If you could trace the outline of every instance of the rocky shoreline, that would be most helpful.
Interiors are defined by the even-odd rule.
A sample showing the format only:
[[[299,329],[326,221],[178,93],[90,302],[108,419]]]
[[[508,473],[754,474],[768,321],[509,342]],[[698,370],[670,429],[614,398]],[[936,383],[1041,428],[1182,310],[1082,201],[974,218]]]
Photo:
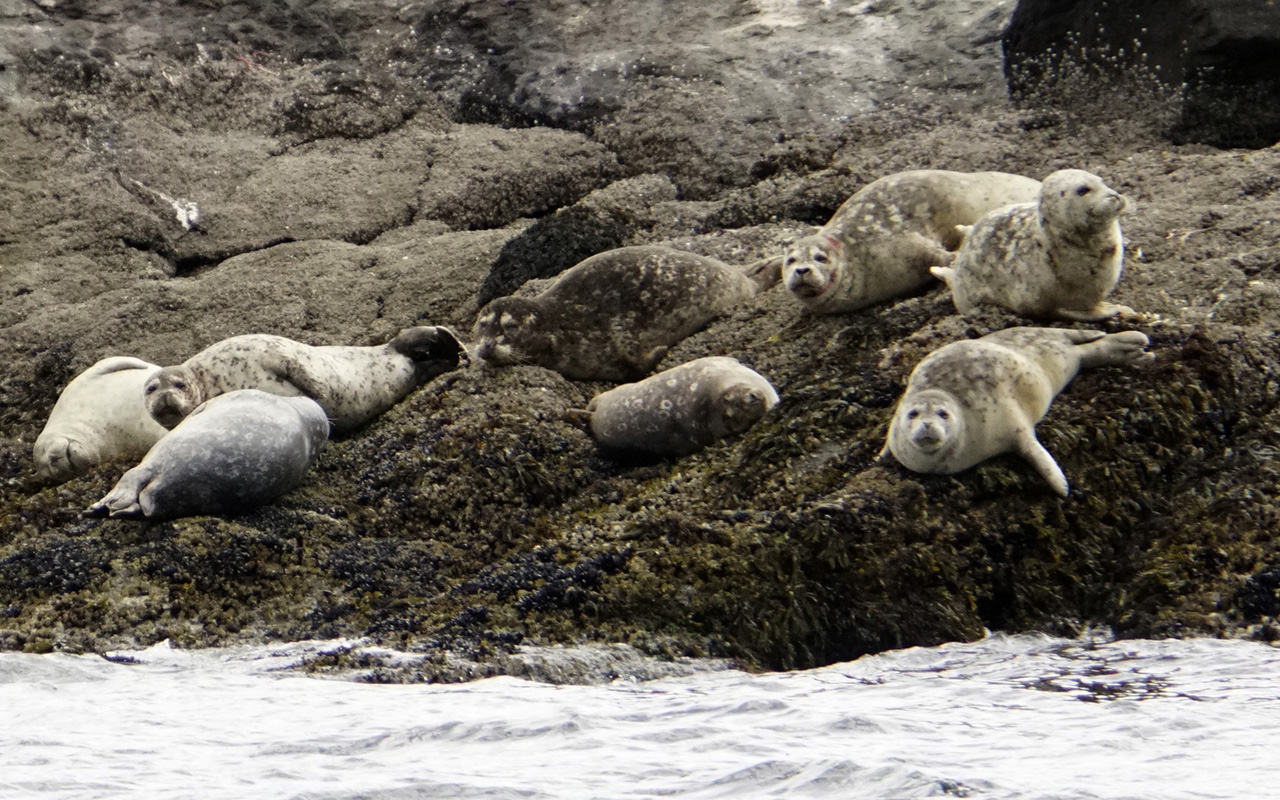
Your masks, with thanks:
[[[457,658],[497,670],[520,646],[620,642],[657,657],[717,656],[754,668],[810,667],[888,648],[978,637],[983,630],[1072,632],[1096,623],[1125,636],[1208,635],[1280,638],[1280,550],[1276,529],[1280,291],[1280,148],[1225,150],[1163,139],[1170,111],[1147,103],[1075,110],[1012,109],[1000,75],[999,34],[1012,2],[718,3],[700,20],[665,19],[662,30],[634,29],[573,5],[317,2],[301,10],[271,2],[181,7],[117,0],[0,5],[0,327],[0,649],[106,651],[170,640],[183,647],[350,636],[426,656],[404,680],[457,680]],[[319,344],[378,344],[410,324],[445,324],[468,331],[480,303],[612,246],[665,243],[740,264],[773,254],[826,219],[861,184],[902,169],[1006,170],[1039,178],[1067,166],[1091,170],[1137,202],[1125,220],[1126,269],[1113,299],[1140,310],[1158,362],[1150,371],[1087,371],[1060,396],[1037,432],[1072,481],[1073,496],[1061,501],[1012,455],[954,477],[919,476],[874,460],[908,371],[933,347],[1023,322],[999,311],[960,318],[942,289],[849,315],[812,316],[776,289],[672,349],[661,368],[706,355],[733,355],[771,379],[783,402],[749,433],[684,459],[621,463],[600,453],[570,413],[609,385],[572,382],[539,367],[470,368],[439,377],[363,430],[329,442],[308,482],[275,505],[241,516],[150,524],[80,517],[131,464],[111,464],[61,486],[41,485],[30,466],[31,445],[63,384],[100,357],[127,354],[168,365],[226,336],[261,331]],[[200,220],[185,226],[174,201],[195,203]],[[646,20],[640,0],[611,10]]]

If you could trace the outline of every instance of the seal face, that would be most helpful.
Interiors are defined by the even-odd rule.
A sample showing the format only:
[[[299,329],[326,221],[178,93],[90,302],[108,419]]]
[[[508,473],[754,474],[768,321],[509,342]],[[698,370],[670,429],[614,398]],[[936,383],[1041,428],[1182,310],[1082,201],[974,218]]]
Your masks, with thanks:
[[[951,474],[965,470],[993,456],[1013,450],[1028,460],[1060,496],[1068,496],[1068,482],[1056,462],[1035,437],[1034,426],[1045,414],[1054,398],[1082,368],[1104,365],[1145,365],[1155,358],[1144,350],[1149,339],[1136,330],[1107,335],[1100,331],[1041,328],[1012,328],[973,340],[952,343],[932,352],[914,369],[895,412],[881,457],[888,451],[905,467],[922,473]]]
[[[1103,301],[1119,281],[1123,258],[1123,240],[1118,218],[1129,204],[1125,197],[1107,186],[1098,175],[1074,169],[1054,172],[1045,179],[1038,202],[1013,205],[987,214],[968,230],[951,266],[934,268],[932,272],[949,285],[957,309],[966,314],[987,303],[1001,305],[1023,315],[1081,321],[1096,321],[1122,314],[1135,314],[1131,308]]]
[[[1036,200],[1041,192],[1040,181],[1003,172],[964,173],[942,170],[914,170],[882,177],[852,195],[818,233],[796,241],[785,256],[781,277],[788,291],[814,313],[838,313],[851,311],[917,290],[933,280],[929,267],[949,264],[960,241],[957,226],[972,224],[989,211],[1009,204]]]
[[[203,402],[236,389],[255,389],[283,396],[306,396],[316,400],[330,417],[335,431],[344,432],[360,427],[398,402],[432,377],[457,368],[466,351],[450,329],[431,325],[406,329],[385,345],[368,347],[342,346],[312,346],[274,335],[254,334],[231,337],[207,348],[179,365],[162,368],[144,384],[146,410],[162,425],[170,429]]]
[[[779,402],[778,394],[764,377],[730,357],[705,357],[688,362],[635,383],[626,384],[597,395],[588,406],[591,434],[598,443],[608,448],[648,452],[664,455],[683,455],[695,452],[720,439],[746,431]]]
[[[536,364],[556,371],[571,379],[629,381],[650,374],[670,347],[777,280],[777,272],[753,266],[744,271],[707,257],[660,246],[641,246],[616,249],[592,256],[562,273],[550,286],[535,297],[504,297],[493,300],[480,311],[473,331],[479,358],[495,365]],[[757,262],[763,266],[778,261]]]
[[[329,424],[323,409],[311,398],[278,396],[255,390],[235,390],[206,401],[152,447],[140,464],[125,473],[108,494],[86,510],[87,515],[162,519],[204,514],[238,513],[266,503],[299,485],[328,437]]]
[[[143,386],[152,374],[161,369],[158,365],[130,357],[111,357],[99,361],[78,375],[63,389],[34,445],[33,454],[37,474],[46,479],[61,482],[68,480],[99,464],[118,457],[141,458],[167,431],[151,417],[143,403]]]

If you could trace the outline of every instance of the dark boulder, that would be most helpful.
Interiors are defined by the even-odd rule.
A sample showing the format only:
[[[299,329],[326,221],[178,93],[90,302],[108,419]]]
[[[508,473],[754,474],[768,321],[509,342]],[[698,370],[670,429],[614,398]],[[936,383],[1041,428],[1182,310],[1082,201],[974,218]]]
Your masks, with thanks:
[[[1013,100],[1023,105],[1055,105],[1076,113],[1091,105],[1098,116],[1147,115],[1165,127],[1176,142],[1201,142],[1223,147],[1266,147],[1280,139],[1280,7],[1268,0],[1138,0],[1114,4],[1103,0],[1020,0],[1003,37],[1005,73]]]

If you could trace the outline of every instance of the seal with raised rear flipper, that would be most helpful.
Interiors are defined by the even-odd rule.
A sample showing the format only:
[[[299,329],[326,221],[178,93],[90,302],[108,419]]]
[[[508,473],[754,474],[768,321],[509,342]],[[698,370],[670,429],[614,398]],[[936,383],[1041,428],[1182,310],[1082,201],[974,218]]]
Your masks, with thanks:
[[[634,381],[651,373],[670,347],[778,281],[781,258],[764,259],[741,270],[711,258],[662,246],[636,246],[612,250],[592,256],[563,272],[550,286],[534,297],[507,296],[493,300],[480,311],[473,331],[479,358],[496,365],[537,364],[576,380]]]
[[[124,474],[108,494],[86,510],[87,515],[165,519],[196,515],[238,513],[265,504],[299,485],[329,436],[329,422],[323,409],[312,399],[298,396],[286,397],[255,390],[238,390],[224,393],[200,405],[152,448],[138,465]]]
[[[1080,321],[1097,321],[1120,315],[1135,315],[1132,308],[1103,301],[1119,281],[1123,259],[1123,240],[1118,216],[1129,206],[1124,196],[1107,186],[1099,176],[1079,169],[1059,170],[1045,178],[1039,200],[994,211],[963,231],[964,239],[950,267],[935,267],[932,272],[948,284],[958,311],[967,314],[984,304],[1000,305],[1025,316]]]
[[[695,452],[725,437],[744,432],[780,401],[777,392],[763,376],[730,357],[703,357],[664,371],[638,382],[622,385],[593,397],[588,407],[590,432],[595,440],[604,447],[621,450],[642,451],[664,455],[683,455]]]
[[[170,429],[204,401],[236,389],[255,389],[284,396],[307,396],[318,402],[330,418],[335,432],[346,432],[366,424],[433,377],[457,368],[466,350],[448,327],[422,326],[405,329],[387,344],[379,346],[313,346],[275,335],[251,334],[232,337],[210,346],[179,365],[164,367],[147,381],[144,389],[146,408],[159,423]]]
[[[1000,172],[966,173],[942,170],[913,170],[889,175],[875,180],[849,198],[818,233],[796,241],[786,254],[781,277],[787,289],[812,312],[826,314],[852,311],[911,292],[933,281],[929,267],[949,264],[961,240],[956,226],[972,224],[986,213],[1002,206],[1034,200],[1040,195],[1040,182],[1023,176]]]
[[[1149,339],[1137,330],[1105,335],[1102,331],[1027,327],[1006,329],[978,339],[951,343],[927,355],[912,372],[905,392],[898,404],[880,458],[890,451],[903,466],[920,473],[955,474],[994,456],[1013,450],[1029,461],[1060,496],[1068,495],[1068,482],[1052,455],[1037,440],[1033,426],[1045,415],[1053,399],[1075,376],[1079,369],[1103,365],[1143,365],[1155,360],[1145,349]]]
[[[63,389],[34,445],[33,454],[37,474],[46,479],[62,482],[84,473],[94,466],[119,457],[140,459],[167,431],[152,418],[143,402],[143,387],[151,375],[160,370],[160,366],[136,358],[116,356],[100,360],[78,375]]]

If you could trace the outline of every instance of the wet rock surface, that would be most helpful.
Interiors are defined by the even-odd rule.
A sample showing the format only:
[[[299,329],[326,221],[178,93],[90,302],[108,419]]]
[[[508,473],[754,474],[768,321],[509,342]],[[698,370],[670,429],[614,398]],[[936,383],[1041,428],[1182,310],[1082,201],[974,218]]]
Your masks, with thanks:
[[[455,680],[495,673],[542,674],[519,654],[523,646],[621,642],[649,656],[722,656],[761,669],[815,665],[886,648],[979,636],[982,629],[1071,631],[1086,623],[1110,625],[1123,635],[1276,635],[1280,344],[1274,335],[1280,316],[1280,149],[1226,150],[1170,142],[1150,118],[1011,108],[1005,100],[997,41],[1011,2],[714,3],[696,19],[666,19],[644,0],[604,5],[315,2],[179,7],[124,1],[0,4],[0,359],[0,648],[99,652],[171,640],[184,647],[284,639],[356,637],[423,656],[410,668],[378,672],[386,680]],[[245,332],[275,333],[315,344],[378,344],[413,323],[470,328],[478,303],[610,246],[662,243],[741,264],[778,253],[875,177],[905,169],[1008,170],[1039,178],[1066,167],[1089,169],[1132,198],[1124,276],[1112,299],[1140,310],[1158,363],[1143,372],[1106,368],[1084,372],[1056,401],[1037,433],[1071,480],[1073,496],[1062,501],[1012,455],[952,477],[921,476],[875,459],[909,370],[935,346],[1026,322],[998,310],[960,318],[941,289],[848,315],[812,316],[782,290],[769,291],[671,349],[660,369],[706,355],[733,355],[777,386],[783,402],[749,432],[682,459],[618,461],[599,452],[573,412],[610,384],[572,382],[539,367],[472,367],[437,378],[364,429],[330,442],[304,485],[272,505],[238,516],[143,523],[80,517],[132,464],[112,463],[58,487],[38,482],[30,448],[63,384],[108,354],[176,364],[214,341]],[[636,673],[629,653],[584,671]]]

